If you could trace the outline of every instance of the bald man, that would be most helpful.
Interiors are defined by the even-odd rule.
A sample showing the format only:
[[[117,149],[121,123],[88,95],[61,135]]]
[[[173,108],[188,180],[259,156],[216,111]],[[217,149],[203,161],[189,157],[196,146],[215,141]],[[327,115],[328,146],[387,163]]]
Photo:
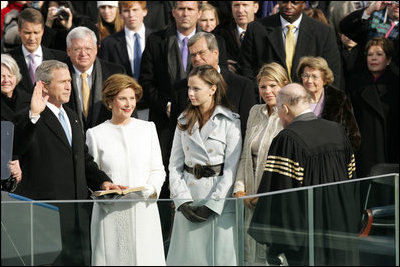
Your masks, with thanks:
[[[355,177],[355,163],[353,151],[344,129],[340,124],[316,117],[310,108],[310,96],[302,85],[293,83],[282,88],[277,97],[277,103],[278,113],[284,128],[273,140],[269,151],[258,193],[270,192],[280,190],[347,180]],[[305,191],[296,191],[296,193],[277,195],[259,198],[248,233],[260,243],[268,244],[267,260],[269,264],[282,264],[286,259],[289,265],[308,265],[308,237],[307,196]],[[356,216],[358,208],[355,198],[354,187],[345,184],[314,194],[314,216],[315,244],[322,244],[315,247],[315,265],[353,265],[357,255],[351,250],[356,247],[350,242],[343,242],[332,246],[338,240],[332,240],[331,231],[348,234],[357,232],[357,223],[359,218]],[[286,231],[275,231],[282,228]]]

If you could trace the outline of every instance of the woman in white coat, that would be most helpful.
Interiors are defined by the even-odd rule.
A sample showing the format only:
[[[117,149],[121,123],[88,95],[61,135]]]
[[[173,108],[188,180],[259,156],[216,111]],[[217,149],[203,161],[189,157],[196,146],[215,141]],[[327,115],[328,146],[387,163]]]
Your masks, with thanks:
[[[225,199],[231,196],[242,145],[239,116],[231,111],[225,92],[226,85],[222,77],[215,68],[207,65],[194,68],[189,75],[188,82],[188,95],[191,102],[185,111],[178,117],[178,125],[175,131],[169,166],[171,197],[174,201],[176,209],[167,261],[167,265],[237,265],[237,253],[235,209],[234,203]]]
[[[123,265],[127,266],[140,265],[165,265],[165,259],[159,214],[156,201],[165,178],[165,172],[162,161],[158,137],[154,123],[131,118],[137,102],[142,96],[142,89],[135,79],[126,75],[114,74],[105,81],[102,94],[103,102],[112,112],[112,118],[97,126],[88,130],[86,134],[89,151],[100,168],[116,183],[132,187],[144,186],[145,190],[136,196],[140,200],[132,200],[132,202],[106,203],[94,203],[91,225],[92,265],[104,265],[108,266]]]
[[[265,64],[260,70],[257,76],[257,81],[259,90],[259,94],[265,103],[253,106],[249,114],[244,142],[238,170],[234,187],[234,196],[237,197],[255,194],[257,193],[258,187],[264,171],[264,167],[267,157],[270,145],[273,139],[283,128],[278,116],[276,105],[276,97],[281,88],[289,83],[288,75],[285,69],[279,64],[274,62],[274,63]],[[245,262],[250,265],[259,264],[265,264],[266,260],[265,245],[258,244],[254,239],[247,234],[244,238]],[[246,233],[255,207],[256,199],[248,197],[243,200],[246,205],[245,214],[245,231]]]

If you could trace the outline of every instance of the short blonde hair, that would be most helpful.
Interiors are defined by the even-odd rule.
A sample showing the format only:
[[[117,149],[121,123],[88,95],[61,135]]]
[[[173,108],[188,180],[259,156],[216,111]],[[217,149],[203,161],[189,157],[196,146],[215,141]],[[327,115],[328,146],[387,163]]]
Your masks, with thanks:
[[[16,84],[17,84],[21,81],[22,77],[17,62],[8,54],[1,54],[1,65],[5,66],[12,74],[16,76]]]
[[[111,110],[111,104],[115,96],[119,94],[123,90],[130,88],[134,89],[135,94],[136,102],[139,102],[143,95],[143,90],[141,86],[135,79],[127,75],[123,74],[113,74],[105,81],[103,85],[102,96],[102,100],[103,104],[107,107],[107,109]]]
[[[279,64],[275,62],[271,62],[273,63],[264,64],[259,71],[256,78],[257,78],[257,84],[259,84],[260,80],[265,77],[269,80],[276,81],[280,87],[282,87],[288,84],[289,84],[289,79],[288,74],[285,68]]]
[[[320,57],[315,57],[307,56],[301,58],[299,64],[297,68],[297,75],[300,80],[301,76],[304,71],[305,68],[308,67],[312,69],[319,70],[323,75],[322,79],[325,83],[324,85],[328,84],[329,85],[333,83],[334,81],[334,76],[332,71],[329,67],[327,62],[324,58]]]

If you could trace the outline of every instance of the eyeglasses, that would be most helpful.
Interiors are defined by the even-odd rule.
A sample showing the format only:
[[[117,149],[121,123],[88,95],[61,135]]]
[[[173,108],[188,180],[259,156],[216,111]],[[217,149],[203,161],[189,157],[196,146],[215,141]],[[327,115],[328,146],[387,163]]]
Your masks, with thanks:
[[[312,78],[313,80],[317,80],[321,78],[320,76],[312,74],[313,75],[307,74],[301,74],[301,78],[304,80],[306,80]]]
[[[290,2],[294,5],[296,6],[297,5],[305,1],[278,1],[279,4],[288,4]]]
[[[81,53],[83,51],[86,53],[92,53],[92,52],[94,49],[90,47],[85,47],[87,48],[75,48],[71,49],[73,50],[73,52],[77,53]]]
[[[190,57],[193,58],[194,58],[198,55],[201,57],[203,57],[209,49],[204,49],[206,50],[201,50],[197,52],[193,53],[190,54]]]

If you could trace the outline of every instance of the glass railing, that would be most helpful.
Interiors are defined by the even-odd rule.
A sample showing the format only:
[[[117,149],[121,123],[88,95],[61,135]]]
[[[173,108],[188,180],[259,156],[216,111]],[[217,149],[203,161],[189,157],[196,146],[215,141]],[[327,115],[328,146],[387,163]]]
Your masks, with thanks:
[[[172,234],[175,213],[172,200],[137,200],[133,199],[72,201],[30,201],[19,196],[2,192],[1,211],[1,264],[5,266],[78,264],[83,265],[91,265],[92,253],[100,265],[103,260],[109,265],[118,265],[119,261],[135,262],[139,265],[159,262],[156,255],[164,254],[163,260],[175,263],[185,261],[210,265],[266,265],[267,260],[270,264],[306,265],[399,266],[399,174],[391,174],[342,182],[262,194],[235,199],[225,199],[224,221],[221,216],[213,215],[205,222],[195,223],[186,234]],[[203,239],[215,241],[200,249],[193,249],[192,253],[179,254],[176,244],[186,244],[193,236],[200,235]],[[103,255],[101,251],[111,245],[110,249],[125,249],[127,258],[110,260]],[[130,235],[116,236],[124,227],[133,228]],[[224,237],[222,246],[215,243],[222,241],[220,236]],[[103,218],[95,221],[91,224],[91,218]],[[158,207],[158,214],[154,218],[154,212]],[[97,244],[91,246],[90,240]],[[152,215],[146,214],[153,209]],[[127,219],[134,223],[126,223]]]

